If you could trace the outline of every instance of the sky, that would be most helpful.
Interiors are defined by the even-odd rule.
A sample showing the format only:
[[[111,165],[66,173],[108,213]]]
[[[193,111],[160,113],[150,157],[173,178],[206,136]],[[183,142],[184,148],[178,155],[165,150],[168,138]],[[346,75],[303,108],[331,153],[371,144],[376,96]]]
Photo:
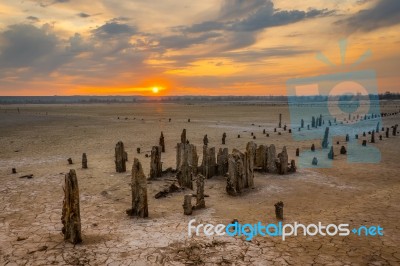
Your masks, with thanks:
[[[0,5],[0,96],[39,95],[286,95],[286,81],[295,78],[304,78],[328,74],[371,69],[375,71],[379,92],[400,92],[400,0],[316,0],[302,1],[268,0],[204,0],[200,1],[178,0],[149,1],[137,0],[124,1],[118,0],[20,0],[1,0]],[[339,43],[347,43],[345,57],[342,61]],[[361,63],[353,65],[366,52],[371,55]],[[330,61],[321,60],[320,52]]]

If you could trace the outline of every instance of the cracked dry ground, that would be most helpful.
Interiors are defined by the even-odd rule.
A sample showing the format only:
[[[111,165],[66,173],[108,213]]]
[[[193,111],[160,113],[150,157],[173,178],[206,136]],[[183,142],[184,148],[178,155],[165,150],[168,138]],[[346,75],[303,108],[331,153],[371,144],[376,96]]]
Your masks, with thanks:
[[[129,106],[112,106],[79,106],[71,107],[49,106],[31,106],[22,114],[0,114],[1,123],[0,208],[0,265],[161,265],[400,265],[400,238],[398,221],[400,217],[400,187],[398,165],[400,136],[377,141],[376,145],[382,152],[382,162],[378,164],[347,164],[345,155],[336,156],[333,169],[303,170],[288,176],[255,174],[256,188],[235,199],[225,194],[225,177],[216,177],[206,181],[206,209],[197,211],[190,217],[183,215],[182,207],[183,195],[191,191],[175,193],[166,198],[154,199],[153,195],[172,181],[168,177],[148,183],[150,217],[146,219],[131,219],[124,214],[130,203],[130,173],[115,174],[112,149],[118,140],[124,141],[131,163],[135,155],[142,161],[145,173],[149,173],[149,161],[145,154],[158,139],[159,133],[162,129],[166,138],[167,152],[162,154],[164,168],[175,166],[174,146],[179,140],[181,129],[186,127],[190,141],[201,148],[203,134],[208,133],[210,144],[219,148],[220,137],[224,131],[228,132],[228,147],[244,149],[247,142],[251,140],[250,130],[261,136],[262,127],[272,133],[277,112],[283,112],[285,118],[285,108],[244,106],[210,106],[205,109],[198,106],[166,105],[160,114],[157,106],[146,105],[132,111]],[[280,200],[284,201],[285,223],[350,223],[350,228],[362,225],[381,225],[384,229],[384,236],[372,237],[350,235],[346,237],[296,236],[283,240],[277,237],[256,237],[250,241],[237,237],[187,237],[188,220],[195,218],[198,223],[230,223],[235,217],[242,223],[275,222],[273,204]],[[71,156],[75,161],[80,191],[83,244],[75,245],[63,242],[61,216],[64,175],[70,167],[65,160]],[[254,141],[258,144],[276,144],[278,152],[286,143],[290,159],[294,157],[296,147],[309,148],[311,142],[294,143],[288,133],[281,136],[273,133],[269,139],[259,137]],[[81,170],[79,162],[82,152],[88,153],[89,169]],[[389,118],[384,121],[389,125],[398,123],[399,118]],[[35,174],[32,179],[18,179],[23,174]],[[130,117],[127,121],[115,120],[117,115]],[[11,167],[17,167],[18,175],[9,174]],[[136,147],[142,147],[143,154],[135,154]],[[211,120],[215,113],[221,114],[217,121]],[[249,126],[249,120],[264,127]],[[336,145],[334,153],[339,154],[340,145]],[[188,115],[193,120],[190,124],[185,122]],[[164,122],[171,116],[173,123]],[[242,134],[240,139],[229,137]],[[133,120],[134,116],[145,120]],[[39,114],[47,111],[48,115]]]

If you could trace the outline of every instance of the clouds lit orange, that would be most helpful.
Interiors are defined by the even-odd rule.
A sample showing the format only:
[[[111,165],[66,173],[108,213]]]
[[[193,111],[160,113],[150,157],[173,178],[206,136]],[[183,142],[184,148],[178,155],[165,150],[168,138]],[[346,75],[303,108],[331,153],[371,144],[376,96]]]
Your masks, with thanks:
[[[349,44],[344,67],[348,67],[367,50],[372,50],[372,56],[353,70],[372,69],[376,71],[380,92],[390,91],[399,92],[400,77],[397,72],[400,66],[399,37],[400,23],[398,16],[400,9],[400,2],[396,0],[379,0],[369,1],[349,0],[337,2],[320,0],[308,2],[299,2],[276,0],[247,1],[233,0],[209,1],[183,1],[172,0],[156,3],[145,1],[109,1],[105,4],[95,4],[91,1],[19,1],[4,0],[0,5],[0,95],[94,95],[239,95],[285,95],[285,83],[287,79],[333,72],[337,70],[317,60],[315,55],[321,51],[331,59],[333,63],[340,65],[341,59],[337,44],[338,40],[346,38]]]

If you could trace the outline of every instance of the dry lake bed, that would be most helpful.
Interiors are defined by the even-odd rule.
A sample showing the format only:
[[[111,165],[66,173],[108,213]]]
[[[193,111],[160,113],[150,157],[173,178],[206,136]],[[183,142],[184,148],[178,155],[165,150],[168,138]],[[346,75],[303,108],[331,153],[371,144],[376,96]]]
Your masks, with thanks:
[[[296,148],[308,151],[312,143],[320,147],[320,140],[295,141],[290,133],[282,129],[274,130],[277,126],[279,113],[282,113],[282,124],[290,124],[287,105],[219,104],[175,104],[149,103],[145,104],[104,104],[0,105],[0,265],[244,265],[400,265],[400,165],[400,137],[378,133],[374,145],[381,151],[381,162],[374,164],[348,163],[346,155],[339,154],[340,147],[346,144],[344,136],[335,137],[333,145],[335,154],[332,167],[319,169],[300,169],[287,175],[272,174],[255,171],[254,186],[235,198],[226,193],[227,176],[216,176],[205,180],[206,208],[194,211],[190,216],[184,215],[182,206],[184,194],[196,193],[188,189],[157,199],[153,195],[172,183],[174,175],[147,181],[149,218],[128,217],[125,210],[131,207],[131,171],[133,159],[138,157],[147,176],[150,171],[150,153],[152,146],[158,145],[161,130],[164,134],[166,152],[162,154],[163,169],[176,168],[176,146],[181,140],[181,132],[185,128],[189,142],[196,145],[200,164],[202,159],[203,136],[207,134],[210,147],[244,150],[248,142],[253,141],[257,144],[275,145],[278,154],[285,145],[290,160],[299,160],[295,155]],[[350,235],[346,236],[291,236],[284,241],[279,237],[258,236],[247,242],[246,237],[212,236],[188,237],[188,222],[195,218],[197,223],[228,224],[236,218],[240,223],[276,223],[274,203],[284,201],[284,223],[300,223],[349,224],[351,229],[362,225],[383,227],[383,236]],[[82,243],[74,245],[63,240],[61,217],[64,193],[64,176],[71,169],[75,169],[79,184]],[[123,141],[128,155],[127,170],[124,174],[115,172],[114,151],[117,141]],[[396,102],[383,102],[381,112],[398,112],[400,103]],[[389,127],[400,123],[400,115],[383,117],[383,127]],[[81,169],[82,152],[87,154],[88,169]],[[227,134],[225,146],[220,143],[223,132]],[[18,178],[32,173],[33,178]],[[72,166],[67,163],[68,157],[73,160]],[[16,168],[17,174],[12,174],[11,169]]]

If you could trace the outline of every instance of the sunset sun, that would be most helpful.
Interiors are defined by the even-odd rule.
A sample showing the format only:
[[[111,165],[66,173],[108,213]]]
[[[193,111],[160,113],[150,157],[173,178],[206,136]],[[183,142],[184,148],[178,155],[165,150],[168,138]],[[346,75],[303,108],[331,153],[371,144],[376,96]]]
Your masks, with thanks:
[[[159,88],[157,87],[153,87],[152,90],[153,94],[154,92],[155,94],[159,92]]]

